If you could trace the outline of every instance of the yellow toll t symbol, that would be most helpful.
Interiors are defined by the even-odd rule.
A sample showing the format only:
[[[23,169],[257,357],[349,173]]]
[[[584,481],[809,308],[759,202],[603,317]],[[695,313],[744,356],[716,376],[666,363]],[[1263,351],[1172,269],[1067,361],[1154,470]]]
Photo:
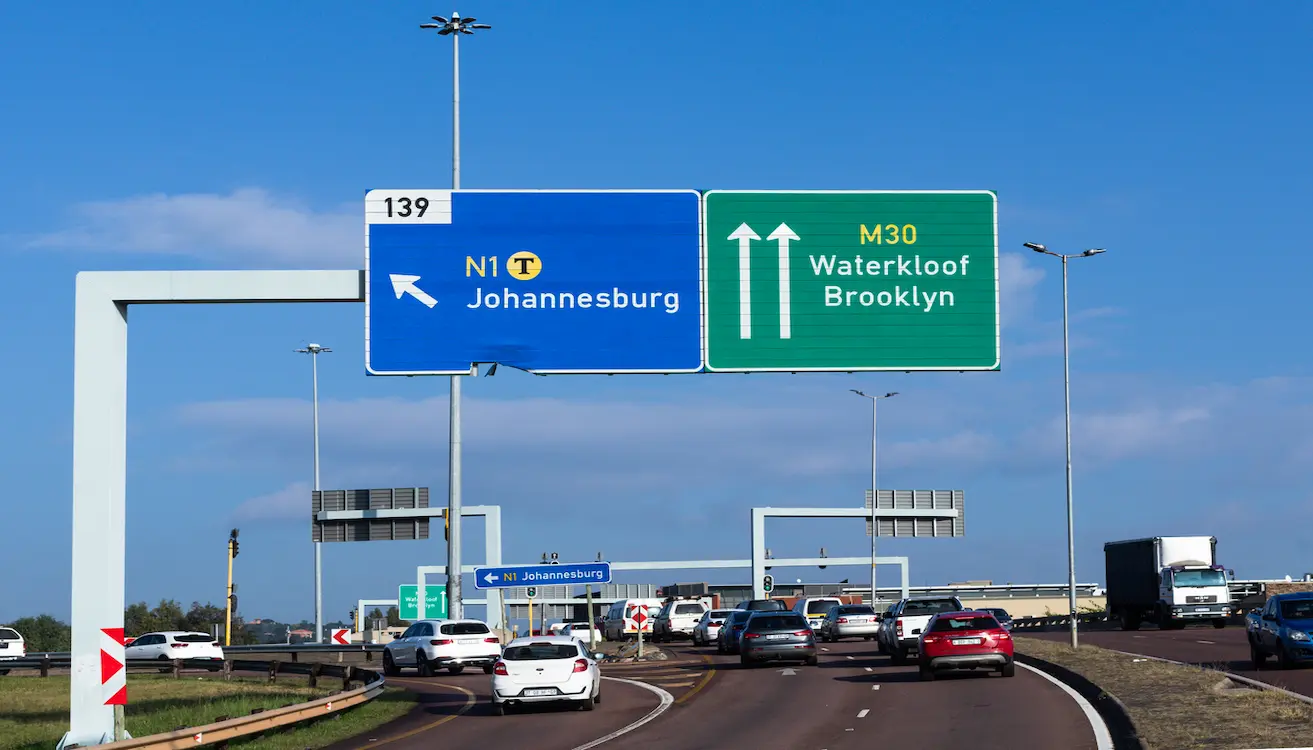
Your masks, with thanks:
[[[505,263],[506,271],[517,280],[530,280],[536,277],[541,271],[541,259],[533,253],[528,251],[520,251],[510,256]]]

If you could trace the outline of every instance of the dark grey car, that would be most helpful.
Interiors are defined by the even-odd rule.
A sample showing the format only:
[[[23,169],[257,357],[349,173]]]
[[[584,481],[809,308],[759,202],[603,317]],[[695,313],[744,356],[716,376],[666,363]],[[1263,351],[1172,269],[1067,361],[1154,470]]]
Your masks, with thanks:
[[[814,667],[818,662],[816,642],[812,629],[804,616],[793,612],[759,612],[752,613],[739,640],[741,663],[747,665],[769,660],[800,661]]]
[[[753,599],[740,602],[735,609],[743,610],[760,611],[789,611],[783,600],[777,599]]]
[[[748,610],[734,610],[725,620],[718,634],[717,647],[720,652],[732,654],[739,653],[739,637],[745,627],[747,622],[755,612]]]

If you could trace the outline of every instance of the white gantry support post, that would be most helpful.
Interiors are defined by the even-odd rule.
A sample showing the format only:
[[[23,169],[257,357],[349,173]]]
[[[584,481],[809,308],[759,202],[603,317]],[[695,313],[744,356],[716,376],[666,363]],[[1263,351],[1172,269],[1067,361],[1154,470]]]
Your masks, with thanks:
[[[399,607],[399,600],[393,599],[359,599],[357,604],[355,628],[356,632],[362,634],[366,631],[365,610],[366,607]],[[383,611],[386,617],[386,610]]]
[[[485,566],[501,566],[502,553],[501,522],[500,506],[492,505],[478,505],[476,506],[462,506],[461,517],[481,516],[485,517]],[[497,629],[503,627],[502,618],[502,591],[498,589],[489,589],[483,600],[466,600],[467,604],[486,604],[485,620],[490,628]],[[432,574],[447,574],[447,566],[417,566],[416,580],[417,588],[417,615],[420,620],[425,618],[427,575]],[[477,565],[462,565],[462,573],[473,573]],[[450,616],[450,602],[448,602]]]
[[[318,302],[364,302],[363,271],[302,271],[136,271],[82,272],[77,275],[75,300],[72,561],[71,593],[72,635],[69,730],[59,744],[88,746],[113,741],[114,705],[107,705],[101,682],[102,631],[122,633],[124,608],[128,309],[135,304]],[[119,644],[106,655],[122,662],[125,652]]]

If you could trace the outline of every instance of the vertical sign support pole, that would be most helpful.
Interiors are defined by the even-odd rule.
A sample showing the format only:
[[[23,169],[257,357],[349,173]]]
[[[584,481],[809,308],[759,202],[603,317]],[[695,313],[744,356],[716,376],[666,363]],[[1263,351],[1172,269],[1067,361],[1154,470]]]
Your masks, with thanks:
[[[126,739],[125,722],[125,708],[122,704],[113,706],[113,738],[115,742],[121,741]]]
[[[1076,580],[1074,554],[1074,534],[1072,472],[1071,423],[1069,361],[1068,336],[1068,311],[1067,258],[1064,254],[1062,258],[1063,284],[1063,331],[1064,353],[1064,387],[1066,434],[1066,499],[1067,521],[1070,640],[1070,646],[1075,650],[1078,646]]]
[[[528,630],[527,637],[533,637],[533,598],[528,596]]]
[[[461,588],[462,560],[462,532],[463,520],[461,514],[462,467],[461,406],[462,376],[450,376],[449,418],[449,490],[448,511],[450,520],[447,567],[448,618],[458,619],[463,617],[463,601]],[[453,130],[452,191],[458,190],[460,186],[460,172],[459,45],[460,31],[453,34]]]
[[[232,602],[233,588],[233,548],[234,540],[230,539],[227,545],[227,579],[225,625],[224,646],[231,646],[231,641]]]
[[[637,626],[637,658],[641,660],[643,656],[643,626],[646,622],[646,619]],[[643,608],[640,604],[636,609],[636,612],[643,612]]]
[[[589,627],[589,635],[590,651],[597,648],[597,635],[595,625],[595,620],[593,600],[593,589],[591,584],[586,585],[586,609]]]
[[[871,472],[871,600],[872,610],[876,609],[877,591],[877,547],[878,529],[877,525],[878,491],[876,466],[877,468],[877,419],[878,399],[872,398]]]
[[[314,463],[313,489],[320,492],[319,424],[317,370],[317,351],[310,351],[312,362],[312,380]],[[315,618],[316,630],[314,643],[323,643],[322,598],[322,542],[314,542],[315,605]]]

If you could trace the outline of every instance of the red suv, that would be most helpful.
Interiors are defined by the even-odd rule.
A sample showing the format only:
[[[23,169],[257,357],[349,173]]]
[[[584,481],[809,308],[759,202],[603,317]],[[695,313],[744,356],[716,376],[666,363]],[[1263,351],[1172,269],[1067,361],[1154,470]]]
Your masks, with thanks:
[[[939,612],[930,621],[919,638],[918,651],[920,678],[926,681],[934,680],[937,672],[943,670],[974,670],[978,668],[998,671],[1005,677],[1012,677],[1015,673],[1013,641],[1009,632],[1003,628],[991,613],[982,611]]]

